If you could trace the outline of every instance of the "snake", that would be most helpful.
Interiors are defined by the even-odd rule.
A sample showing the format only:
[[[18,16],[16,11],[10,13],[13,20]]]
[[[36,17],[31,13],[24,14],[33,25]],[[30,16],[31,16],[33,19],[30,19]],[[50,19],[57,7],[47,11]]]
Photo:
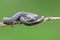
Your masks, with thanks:
[[[38,16],[38,15],[28,12],[18,12],[10,18],[4,17],[3,19],[3,23],[6,24],[13,25],[13,22],[16,21],[20,21],[24,24],[28,26],[34,25],[39,23],[43,22],[44,18],[44,16],[43,16],[39,19],[37,21]],[[23,18],[26,17],[28,18],[26,19],[35,20],[37,20],[33,22],[28,22]]]

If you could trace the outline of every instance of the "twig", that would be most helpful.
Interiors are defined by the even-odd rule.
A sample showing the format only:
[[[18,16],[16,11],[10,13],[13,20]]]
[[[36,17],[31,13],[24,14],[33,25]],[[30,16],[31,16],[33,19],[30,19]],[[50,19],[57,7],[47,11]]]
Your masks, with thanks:
[[[46,17],[44,20],[44,22],[54,20],[59,20],[60,18],[60,17]],[[4,27],[8,25],[7,24],[1,23],[0,22],[0,27]],[[15,20],[14,25],[22,23],[20,21],[16,22]]]
[[[6,24],[0,23],[0,27],[8,26]]]
[[[5,23],[0,22],[0,27],[4,27],[9,25],[7,24],[3,24]],[[19,21],[15,21],[14,20],[13,25],[20,24],[22,23]]]
[[[47,17],[43,20],[46,21],[57,20],[59,20],[60,18],[60,17]]]

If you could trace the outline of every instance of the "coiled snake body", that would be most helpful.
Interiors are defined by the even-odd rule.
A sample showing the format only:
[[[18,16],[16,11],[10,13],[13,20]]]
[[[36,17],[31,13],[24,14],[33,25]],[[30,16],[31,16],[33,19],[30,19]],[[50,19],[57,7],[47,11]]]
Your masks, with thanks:
[[[13,22],[16,21],[20,21],[21,22],[25,25],[29,26],[34,25],[40,23],[44,21],[44,16],[42,16],[42,17],[38,19],[38,15],[32,13],[26,12],[19,12],[17,13],[13,16],[10,18],[5,18],[7,17],[3,18],[3,23],[6,24],[13,25]],[[36,20],[34,21],[30,22],[28,21],[27,23],[27,21],[28,20],[30,19],[31,20]],[[27,18],[27,20],[26,19],[25,21],[24,17],[28,17]]]

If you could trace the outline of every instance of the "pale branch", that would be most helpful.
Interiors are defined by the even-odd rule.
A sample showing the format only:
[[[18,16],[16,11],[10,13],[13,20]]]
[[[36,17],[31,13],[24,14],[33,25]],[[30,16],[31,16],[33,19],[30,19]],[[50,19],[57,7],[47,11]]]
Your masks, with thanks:
[[[0,27],[8,26],[6,24],[0,23]]]
[[[47,17],[43,20],[46,21],[57,20],[59,20],[60,18],[60,17]]]
[[[4,27],[9,25],[7,24],[3,24],[5,23],[0,22],[0,27]],[[19,21],[15,21],[14,20],[13,25],[20,24],[22,23]]]
[[[59,21],[60,17],[46,17],[45,19],[44,17],[44,22],[53,20],[57,20],[58,19]],[[4,27],[8,26],[8,25],[0,22],[0,27]],[[14,25],[22,23],[19,21],[18,22],[16,21],[15,20]]]

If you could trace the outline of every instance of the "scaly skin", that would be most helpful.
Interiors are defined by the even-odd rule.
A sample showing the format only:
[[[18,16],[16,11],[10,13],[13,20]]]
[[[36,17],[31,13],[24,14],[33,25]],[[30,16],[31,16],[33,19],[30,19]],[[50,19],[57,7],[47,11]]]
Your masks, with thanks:
[[[27,12],[20,12],[16,13],[13,17],[9,18],[3,18],[3,20],[4,24],[13,25],[13,22],[16,21],[20,21],[20,17],[25,17],[25,15],[28,19],[32,19],[35,20],[39,17],[35,14],[34,14]]]
[[[22,16],[20,19],[20,21],[25,25],[30,26],[35,25],[44,21],[44,16],[41,17],[41,18],[34,21],[27,22]]]

